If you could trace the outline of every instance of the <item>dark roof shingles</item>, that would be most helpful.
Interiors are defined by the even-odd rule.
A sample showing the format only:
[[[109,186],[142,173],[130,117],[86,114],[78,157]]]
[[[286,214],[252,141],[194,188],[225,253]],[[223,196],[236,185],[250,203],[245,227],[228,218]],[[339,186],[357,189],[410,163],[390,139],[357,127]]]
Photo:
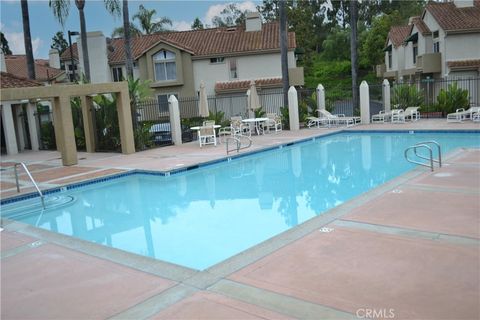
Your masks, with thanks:
[[[389,32],[388,37],[391,41],[395,48],[401,45],[402,45],[407,36],[410,34],[412,26],[411,25],[407,25],[407,26],[392,26]]]
[[[5,57],[6,71],[9,73],[21,78],[27,78],[28,76],[26,57],[25,55],[7,55]],[[36,80],[41,81],[46,81],[51,80],[55,78],[64,72],[63,70],[50,67],[45,64],[45,60],[35,60],[35,76]]]
[[[42,86],[42,84],[36,81],[31,80],[21,77],[16,76],[10,73],[5,72],[1,72],[0,75],[0,88],[4,89],[7,88],[33,87],[38,86]]]
[[[425,10],[431,13],[442,29],[447,31],[470,30],[480,30],[480,0],[474,0],[474,6],[471,7],[457,8],[453,2],[442,3],[434,2],[429,2],[426,7]]]
[[[138,59],[144,52],[153,46],[162,41],[187,51],[191,52],[196,56],[211,56],[224,54],[279,50],[279,23],[266,23],[262,25],[262,31],[256,31],[248,32],[244,31],[243,27],[223,28],[217,28],[176,32],[166,32],[132,38],[132,54],[134,59]],[[124,62],[124,38],[116,38],[110,40],[109,45],[113,50],[108,54],[109,63],[115,64]],[[288,47],[295,48],[296,44],[294,33],[289,32]],[[62,60],[70,60],[70,54],[68,49],[61,56]],[[78,58],[77,48],[76,43],[71,46],[74,53],[74,58]]]

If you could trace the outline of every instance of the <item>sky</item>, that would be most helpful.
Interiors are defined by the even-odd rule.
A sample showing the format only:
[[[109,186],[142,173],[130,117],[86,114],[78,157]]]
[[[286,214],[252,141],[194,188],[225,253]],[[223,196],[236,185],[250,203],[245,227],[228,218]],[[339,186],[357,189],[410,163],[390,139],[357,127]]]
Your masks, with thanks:
[[[141,3],[148,9],[156,9],[156,18],[169,17],[173,23],[172,29],[180,31],[189,30],[196,16],[205,24],[211,24],[211,19],[220,13],[227,4],[234,2],[242,10],[256,11],[256,5],[260,5],[262,1],[252,0],[211,1],[195,0],[184,1],[180,0],[155,0],[143,1],[129,0],[129,13],[131,18],[138,11],[138,7]],[[59,31],[63,31],[65,38],[68,42],[67,31],[80,31],[80,25],[78,12],[73,0],[71,0],[70,11],[64,27],[56,20],[48,4],[48,0],[29,0],[30,27],[32,39],[32,45],[35,58],[48,58],[48,54],[52,41],[52,37]],[[13,54],[25,54],[23,35],[23,30],[20,0],[0,0],[0,30],[4,33]],[[104,35],[110,36],[114,28],[122,25],[122,18],[109,15],[105,9],[102,0],[86,0],[85,12],[87,31],[102,31]]]

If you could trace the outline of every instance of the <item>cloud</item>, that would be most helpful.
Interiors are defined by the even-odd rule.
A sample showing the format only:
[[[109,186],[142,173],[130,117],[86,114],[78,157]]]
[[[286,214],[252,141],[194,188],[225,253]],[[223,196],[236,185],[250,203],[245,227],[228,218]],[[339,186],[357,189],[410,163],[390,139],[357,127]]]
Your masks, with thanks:
[[[213,5],[209,7],[205,16],[203,20],[205,23],[210,24],[212,23],[212,19],[216,16],[220,15],[220,14],[231,2],[230,3],[226,3]],[[246,1],[242,2],[236,2],[234,3],[239,10],[244,11],[246,10],[251,11],[257,11],[255,3],[251,1]]]
[[[190,30],[192,22],[182,21],[172,21],[172,29],[178,31],[183,31]]]
[[[13,54],[25,54],[25,48],[24,43],[23,32],[7,32],[6,31],[5,36],[8,41],[9,46]],[[42,46],[43,42],[39,37],[32,39],[32,48],[34,57],[36,57],[38,53],[39,48]]]

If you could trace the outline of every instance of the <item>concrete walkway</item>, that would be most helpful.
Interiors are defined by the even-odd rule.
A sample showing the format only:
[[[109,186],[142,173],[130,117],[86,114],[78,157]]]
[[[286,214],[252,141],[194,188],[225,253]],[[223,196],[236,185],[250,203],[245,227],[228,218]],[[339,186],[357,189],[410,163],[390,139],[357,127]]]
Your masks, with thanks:
[[[263,319],[342,319],[365,318],[424,319],[480,319],[480,281],[480,150],[466,149],[451,154],[446,158],[444,167],[432,173],[421,169],[413,171],[260,244],[222,263],[200,272],[42,230],[16,222],[3,221],[1,236],[1,319]],[[58,167],[56,153],[38,155],[30,162],[38,164],[36,177],[47,185],[57,185],[135,168],[164,169],[225,156],[223,147],[199,149],[197,144],[171,148],[171,154],[165,148],[134,154],[125,162],[127,156],[106,154],[84,155],[77,167]],[[279,134],[274,137],[260,137],[254,142],[257,147],[270,142],[280,143],[326,132],[322,129]],[[26,154],[14,158],[2,159],[3,163],[28,159]],[[354,129],[385,129],[383,125],[360,126]],[[2,175],[2,193],[10,181]],[[410,126],[430,126],[431,122],[421,121]],[[170,160],[161,161],[167,153]],[[454,124],[456,128],[467,128],[462,125]]]

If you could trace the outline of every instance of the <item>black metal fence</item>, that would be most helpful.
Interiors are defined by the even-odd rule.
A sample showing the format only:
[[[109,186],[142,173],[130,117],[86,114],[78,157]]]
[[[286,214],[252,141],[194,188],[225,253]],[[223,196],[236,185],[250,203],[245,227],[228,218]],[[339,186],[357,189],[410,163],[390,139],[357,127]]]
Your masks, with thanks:
[[[436,117],[440,117],[445,116],[445,113],[455,111],[454,109],[447,110],[440,103],[439,97],[442,91],[452,97],[454,91],[454,87],[467,92],[467,105],[480,105],[480,78],[461,78],[439,79],[432,79],[428,78],[410,82],[398,83],[393,83],[391,87],[391,96],[392,106],[397,105],[401,108],[412,106],[420,106],[420,110],[423,118]]]

